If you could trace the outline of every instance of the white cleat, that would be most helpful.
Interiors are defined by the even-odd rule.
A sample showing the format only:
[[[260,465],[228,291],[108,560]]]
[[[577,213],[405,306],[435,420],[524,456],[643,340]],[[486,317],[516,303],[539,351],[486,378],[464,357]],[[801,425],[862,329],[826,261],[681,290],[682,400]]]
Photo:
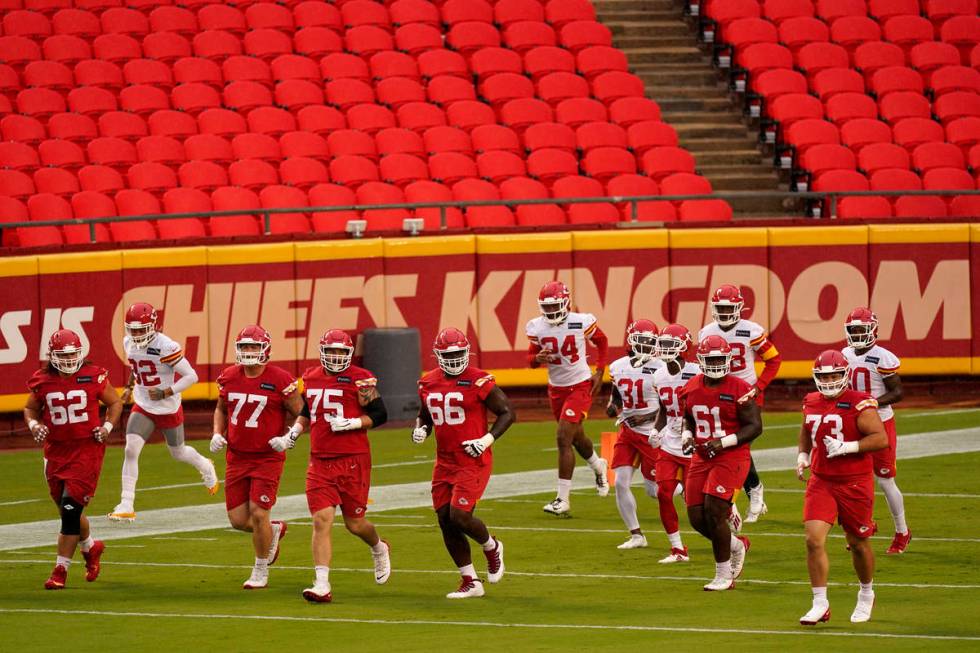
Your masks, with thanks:
[[[556,498],[543,507],[544,512],[556,515],[564,515],[570,512],[570,505],[568,501],[558,498]]]
[[[243,583],[243,589],[249,590],[266,588],[268,584],[268,568],[261,569],[258,567],[253,567],[252,573],[249,579]]]
[[[732,571],[733,580],[739,578],[742,572],[747,554],[750,547],[750,540],[746,537],[742,536],[738,536],[738,540],[742,541],[742,547],[736,550],[732,549],[730,560]]]
[[[597,465],[599,469],[594,470],[595,476],[596,488],[598,496],[603,497],[608,496],[609,492],[609,486],[607,474],[608,467],[608,463],[604,458],[600,458]]]
[[[632,534],[630,538],[625,542],[617,546],[618,549],[624,550],[642,548],[647,548],[648,545],[647,540],[643,534]]]
[[[272,538],[269,551],[267,557],[270,566],[276,562],[280,554],[280,545],[281,541],[286,535],[288,528],[288,523],[278,520],[270,521],[272,532]]]
[[[316,583],[315,581],[313,587],[305,589],[302,594],[307,601],[317,603],[328,603],[332,601],[331,587],[329,583]]]
[[[874,592],[870,592],[866,596],[863,592],[859,591],[856,606],[850,618],[851,623],[862,623],[871,620],[871,614],[875,601],[875,597]]]
[[[800,618],[800,624],[810,626],[829,621],[831,615],[830,606],[828,601],[820,601],[814,600],[812,607],[807,613]]]
[[[666,557],[658,561],[661,564],[668,564],[682,562],[689,562],[690,560],[687,549],[687,547],[680,549],[674,548],[672,547],[670,554]]]
[[[485,594],[482,582],[478,579],[465,576],[461,579],[460,587],[457,590],[446,595],[450,599],[463,599],[481,597]]]
[[[732,534],[739,534],[742,526],[742,519],[736,504],[733,502],[731,505],[731,509],[727,520]]]
[[[113,511],[106,516],[110,521],[131,523],[135,521],[136,514],[132,505],[126,505],[121,503],[115,507]]]
[[[492,584],[498,583],[502,578],[505,572],[504,557],[504,545],[500,541],[493,537],[496,547],[492,550],[488,551],[484,550],[484,554],[487,560],[488,581]]]
[[[734,578],[723,578],[715,577],[712,581],[703,587],[704,591],[723,591],[732,589],[735,585],[735,581]]]
[[[763,497],[764,489],[762,483],[747,492],[749,496],[750,502],[749,509],[745,518],[745,523],[756,523],[760,517],[768,512],[767,506],[764,502]]]
[[[212,461],[208,460],[207,459],[208,467],[201,475],[203,483],[210,495],[215,495],[219,490],[219,484],[216,470]]]
[[[374,565],[375,579],[377,584],[384,584],[389,580],[391,573],[390,546],[387,541],[381,539],[380,541],[384,546],[383,552],[377,554],[372,551],[372,556]]]

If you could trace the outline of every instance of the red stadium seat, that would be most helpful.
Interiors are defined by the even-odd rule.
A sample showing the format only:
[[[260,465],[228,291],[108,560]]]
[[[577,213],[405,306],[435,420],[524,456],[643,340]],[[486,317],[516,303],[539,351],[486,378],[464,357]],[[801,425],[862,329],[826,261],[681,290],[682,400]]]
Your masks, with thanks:
[[[523,155],[525,151],[516,132],[509,128],[502,125],[491,124],[493,125],[483,125],[475,127],[470,133],[471,140],[474,152],[478,154],[490,151],[508,151],[516,154]]]
[[[547,46],[543,46],[527,50],[523,56],[523,69],[533,80],[538,81],[543,77],[552,73],[576,73],[576,58],[568,51],[562,48]],[[596,61],[594,68],[590,68],[591,75],[586,75],[587,80],[599,74],[613,70],[621,70],[612,63],[607,67]],[[611,48],[589,48],[579,54],[579,59],[588,62],[590,56],[594,59],[602,57],[598,56],[589,51],[597,51],[604,52],[608,50],[619,52]]]
[[[596,12],[591,2],[587,0],[549,0],[545,5],[545,20],[557,29],[561,29],[564,25],[576,21],[596,21]]]
[[[583,124],[575,130],[575,139],[578,149],[584,152],[600,147],[607,147],[626,148],[630,147],[626,130],[616,124],[604,122],[596,122]]]
[[[942,198],[934,196],[904,196],[900,197],[896,200],[894,205],[895,217],[912,218],[942,218],[947,216],[948,212],[946,203]]]
[[[467,208],[465,215],[467,226],[475,228],[498,228],[514,226],[516,223],[514,215],[510,208],[503,206],[476,206]]]
[[[228,185],[229,181],[228,175],[224,166],[213,161],[197,160],[192,160],[181,165],[178,172],[181,187],[196,189],[206,192],[210,192],[220,187]]]
[[[534,98],[521,98],[508,101],[499,108],[500,123],[511,128],[520,133],[533,124],[552,121],[554,114],[551,106],[541,100]]]
[[[631,125],[627,131],[628,144],[637,156],[642,156],[649,148],[667,146],[675,147],[679,145],[679,140],[676,131],[671,125],[658,121],[642,121]]]
[[[569,127],[560,123],[540,122],[528,127],[523,134],[524,145],[528,153],[547,148],[561,150],[572,154],[576,154],[577,146],[575,132]]]
[[[404,105],[413,102],[424,102],[427,98],[425,88],[417,81],[407,78],[391,77],[379,81],[376,85],[378,102],[395,110]]]
[[[866,119],[855,119],[840,127],[840,141],[858,154],[865,146],[876,143],[892,143],[892,131],[888,124],[882,121]]]
[[[426,87],[426,99],[431,103],[446,107],[454,102],[463,101],[476,101],[476,91],[472,82],[453,75],[439,75],[428,80]]]
[[[609,106],[609,120],[627,129],[632,125],[639,122],[661,119],[660,109],[656,102],[647,98],[627,97],[612,102]]]
[[[764,0],[763,5],[763,15],[770,20],[778,24],[785,20],[796,17],[803,16],[814,16],[814,3],[808,0]]]
[[[829,22],[841,17],[848,16],[863,16],[868,14],[868,8],[863,0],[818,0],[816,3],[816,15]]]
[[[354,191],[346,187],[335,184],[320,184],[309,190],[310,207],[330,207],[353,206],[358,203]],[[319,233],[344,233],[348,221],[360,219],[360,214],[352,209],[344,211],[330,211],[314,212],[311,219],[313,231]]]
[[[535,94],[534,86],[530,79],[520,74],[514,73],[497,73],[485,79],[479,86],[480,95],[500,112],[500,107],[511,100],[533,98]]]
[[[958,119],[972,117],[980,117],[980,94],[962,91],[956,91],[942,95],[934,101],[933,110],[936,116],[944,125]]]
[[[159,195],[171,188],[175,188],[178,184],[177,176],[171,168],[160,163],[148,162],[142,162],[130,166],[127,172],[127,180],[130,188],[142,190]]]
[[[575,156],[566,151],[550,148],[535,151],[528,155],[527,160],[528,175],[549,186],[557,179],[568,176],[578,175],[578,162]]]
[[[127,85],[134,85],[145,84],[168,89],[173,86],[173,76],[170,67],[160,61],[149,59],[135,59],[123,65],[123,74]]]
[[[80,191],[71,197],[71,208],[75,218],[92,218],[115,217],[117,213],[116,207],[111,197],[101,192],[87,191]],[[61,227],[67,244],[83,244],[92,242],[90,229],[87,225],[81,226],[68,225]],[[96,223],[95,228],[96,242],[109,242],[111,238],[109,228],[106,223]]]
[[[109,34],[113,33],[124,34],[135,37],[140,38],[149,33],[150,27],[148,18],[140,12],[133,9],[123,8],[110,8],[103,12],[100,17],[103,33]]]
[[[394,44],[392,35],[384,29],[368,24],[348,29],[345,33],[344,39],[347,51],[365,58],[369,58],[376,53],[386,50],[394,50]],[[323,28],[307,28],[296,33],[298,40],[304,33]],[[297,51],[309,55],[313,52],[304,52],[297,41]],[[323,36],[327,33],[334,34],[328,30],[323,30]]]
[[[425,160],[410,154],[392,154],[381,159],[379,166],[380,178],[386,183],[402,188],[411,183],[429,179],[429,171]]]
[[[250,111],[247,116],[249,131],[256,133],[263,133],[277,138],[286,132],[296,130],[296,119],[286,110],[273,107],[259,107]]]
[[[378,27],[390,31],[391,21],[387,8],[381,3],[362,0],[355,0],[338,3],[343,23],[346,28],[350,28],[365,25]]]
[[[35,193],[36,189],[30,176],[22,172],[0,168],[0,187],[2,187],[4,195],[20,200],[24,200]]]
[[[72,67],[80,61],[92,58],[94,49],[96,57],[117,63],[128,57],[140,57],[139,43],[128,37],[115,35],[103,35],[96,38],[91,47],[88,42],[76,36],[62,35],[55,35],[45,39],[41,48],[44,59],[59,62]],[[36,44],[22,37],[0,37],[0,55],[5,62],[16,67],[24,66],[28,62],[42,58]],[[8,45],[13,51],[7,53]]]
[[[257,190],[267,186],[279,184],[277,169],[267,162],[258,160],[245,159],[233,162],[228,168],[228,176],[231,184],[252,190]]]
[[[402,190],[396,186],[380,182],[368,182],[359,187],[356,192],[357,203],[363,205],[380,205],[405,203],[405,199]],[[401,230],[405,219],[411,217],[408,209],[394,209],[364,210],[363,215],[368,222],[368,231],[382,231]]]
[[[74,67],[73,74],[76,84],[80,86],[94,86],[114,91],[120,90],[125,83],[121,67],[111,62],[93,59],[79,61]]]
[[[435,27],[420,23],[414,23],[399,27],[395,32],[395,46],[398,50],[403,51],[408,55],[421,57],[425,53],[440,51],[444,46],[442,31]]]
[[[681,202],[678,211],[678,219],[683,222],[698,221],[726,221],[731,220],[733,216],[733,212],[731,207],[726,201],[718,199],[713,199],[709,200],[689,200]]]
[[[459,53],[447,50],[436,49],[421,52],[417,56],[417,61],[422,78],[431,78],[441,75],[451,75],[469,80],[470,78],[467,62]]]
[[[524,204],[513,207],[517,226],[555,226],[567,224],[567,217],[565,211],[556,204]],[[548,199],[550,195],[547,188],[538,181],[524,177],[514,177],[500,183],[500,191],[502,199],[516,200],[525,199]]]
[[[638,77],[630,73],[616,72],[608,72],[599,75],[592,80],[592,95],[605,104],[609,105],[623,98],[644,98],[645,89],[643,81]]]
[[[15,222],[27,222],[29,219],[27,209],[25,204],[19,200],[12,197],[0,195],[0,234],[2,238],[1,244],[5,247],[18,247],[17,228],[6,227],[3,225]]]
[[[71,68],[61,63],[49,61],[34,61],[27,64],[23,73],[24,85],[30,87],[43,87],[62,92],[66,92],[73,88],[74,82]]]
[[[904,119],[911,118],[929,119],[933,116],[928,98],[919,93],[908,91],[893,92],[879,101],[881,117],[894,127],[896,123]]]
[[[916,147],[912,153],[912,167],[922,174],[936,168],[956,168],[965,169],[966,163],[964,155],[961,149],[955,145],[948,143],[925,143]]]
[[[222,104],[229,109],[245,114],[260,107],[271,107],[273,103],[272,93],[267,87],[255,82],[245,81],[237,81],[226,85],[222,94]]]
[[[300,208],[309,206],[307,194],[300,189],[281,185],[270,185],[262,189],[258,194],[263,208]],[[302,212],[272,213],[269,219],[269,233],[276,234],[306,233],[311,230],[310,223],[306,213]]]
[[[852,52],[863,43],[880,41],[882,29],[877,22],[865,16],[845,16],[834,21],[831,25],[831,40]]]
[[[123,216],[153,215],[162,213],[159,202],[155,196],[145,191],[134,189],[125,189],[117,193],[114,198],[118,215]],[[157,233],[151,221],[127,221],[125,222],[109,222],[109,229],[114,242],[149,241],[157,240]]]
[[[246,21],[250,30],[267,29],[273,29],[288,33],[292,33],[295,27],[292,12],[285,7],[269,3],[258,3],[248,7],[245,11]]]
[[[71,113],[58,113],[51,116],[48,120],[47,127],[48,135],[53,138],[60,138],[81,144],[86,143],[99,135],[99,131],[94,121],[89,117]]]
[[[424,151],[430,154],[445,152],[455,152],[465,154],[469,156],[473,156],[473,147],[470,135],[462,129],[446,126],[437,126],[425,130],[422,135],[422,142],[424,146]]]
[[[452,191],[444,185],[436,182],[423,180],[412,183],[404,188],[405,201],[411,203],[449,202],[453,201]],[[434,207],[430,208],[418,208],[414,210],[414,217],[424,220],[424,231],[439,231],[442,227],[442,214],[441,209]],[[447,207],[445,211],[446,228],[456,229],[464,227],[464,220],[462,212],[459,208]]]
[[[365,132],[351,129],[344,129],[331,132],[326,139],[330,153],[333,157],[354,155],[365,157],[373,161],[377,161],[378,155],[373,137]]]
[[[884,23],[882,28],[883,38],[907,50],[911,49],[915,45],[920,42],[934,40],[934,29],[932,24],[926,19],[920,16],[903,15],[890,18]]]
[[[320,58],[330,54],[339,53],[344,50],[344,40],[336,32],[324,27],[312,26],[298,30],[293,37],[293,47],[295,53],[314,58]],[[360,33],[352,37],[351,43],[358,49],[350,51],[365,57],[384,48],[390,44],[382,31],[380,42],[371,39],[377,35],[372,31],[369,35]],[[360,30],[374,28],[356,28]]]
[[[204,83],[217,89],[224,86],[221,69],[216,62],[207,59],[196,57],[184,57],[174,62],[172,69],[175,84],[194,83]]]
[[[79,144],[61,139],[52,139],[41,142],[37,147],[41,165],[49,167],[58,167],[74,172],[86,164],[86,156]]]
[[[261,84],[271,88],[272,84],[272,75],[270,67],[266,62],[254,57],[242,55],[233,55],[225,59],[221,64],[223,79],[228,83],[248,81]]]
[[[805,45],[795,54],[796,66],[810,78],[826,68],[850,68],[850,61],[848,53],[842,46],[832,43],[815,42]]]
[[[608,181],[606,187],[607,193],[612,196],[628,197],[660,195],[660,189],[655,181],[646,176],[631,174],[616,177]],[[642,201],[636,203],[636,220],[641,221],[667,222],[676,220],[676,209],[671,202],[659,201]],[[620,209],[622,221],[632,221],[634,216],[634,209],[632,204],[628,202],[622,202],[617,205]]]
[[[795,52],[809,43],[820,42],[828,42],[830,38],[829,26],[824,21],[809,17],[802,16],[786,19],[779,24],[779,41]]]
[[[158,60],[170,66],[180,58],[189,57],[194,53],[194,48],[188,39],[175,33],[166,32],[150,33],[142,40],[142,52],[145,57]]]
[[[858,167],[870,175],[880,170],[891,169],[899,169],[908,170],[911,166],[911,158],[907,149],[889,142],[880,142],[866,145],[858,153]]]
[[[788,69],[793,68],[793,55],[789,49],[781,45],[770,43],[756,43],[738,51],[735,58],[735,64],[749,75],[750,80],[767,70],[783,68]],[[751,88],[751,83],[746,81],[746,88]]]
[[[374,79],[381,80],[391,77],[402,77],[417,81],[421,78],[417,62],[409,55],[399,52],[386,51],[376,53],[370,57],[369,68]]]
[[[328,164],[331,157],[326,139],[320,135],[304,131],[292,131],[279,136],[280,149],[283,157],[303,156],[316,159]]]
[[[854,119],[878,119],[878,107],[873,98],[862,93],[839,93],[826,101],[826,117],[832,122],[840,126]]]
[[[821,100],[825,102],[838,93],[865,93],[865,87],[864,79],[856,70],[844,68],[828,68],[821,71],[812,77],[812,90]],[[772,71],[766,75],[782,71]]]
[[[124,171],[137,162],[137,154],[133,144],[119,138],[109,137],[102,137],[91,140],[87,146],[87,157],[90,163],[109,166],[119,171]]]
[[[43,121],[54,114],[65,112],[67,108],[64,100],[60,94],[54,90],[43,88],[27,88],[19,92],[16,97],[17,112]]]
[[[931,76],[929,85],[934,95],[938,97],[950,92],[963,91],[980,93],[980,71],[964,66],[945,66],[935,70]]]
[[[747,17],[734,20],[725,27],[725,43],[736,49],[743,48],[756,43],[775,43],[780,42],[779,31],[774,23],[766,19],[754,17]]]
[[[413,130],[395,127],[381,130],[375,134],[374,138],[377,154],[381,156],[399,153],[425,157],[427,153],[427,149],[423,141],[423,137]],[[447,128],[442,127],[432,128],[436,130]]]
[[[242,54],[242,44],[239,38],[230,32],[219,30],[205,30],[193,36],[193,50],[194,56],[214,61],[219,63],[230,57]]]
[[[882,22],[894,16],[905,15],[919,15],[921,10],[919,0],[870,0],[868,3],[868,14]]]
[[[828,171],[845,169],[852,170],[856,169],[856,158],[851,150],[841,145],[825,144],[819,144],[809,148],[800,158],[800,165],[811,174],[813,179],[819,179],[820,175]]]
[[[372,160],[361,156],[350,155],[333,158],[328,166],[331,179],[336,183],[353,188],[370,181],[379,181],[380,177],[377,166]]]
[[[346,113],[346,120],[349,127],[353,129],[358,129],[372,135],[382,129],[396,126],[396,119],[394,114],[389,108],[371,104],[361,104],[351,107]],[[315,107],[310,107],[302,111],[307,111]]]
[[[231,142],[231,147],[233,154],[232,159],[255,159],[269,162],[277,165],[283,158],[278,140],[267,134],[244,133],[234,136]]]
[[[137,154],[140,161],[155,162],[174,167],[178,166],[186,161],[183,144],[178,140],[168,136],[153,135],[140,138],[136,143]]]
[[[628,63],[625,53],[616,48],[604,46],[594,46],[582,49],[576,55],[576,65],[578,72],[590,80],[603,73],[615,71],[628,72]],[[527,55],[524,60],[527,62]]]
[[[785,130],[797,120],[810,119],[820,119],[824,117],[824,107],[820,100],[808,94],[786,94],[776,98],[770,103],[768,112],[771,119],[778,122]]]
[[[946,20],[940,29],[940,38],[944,43],[948,43],[958,48],[961,55],[961,60],[963,64],[969,63],[970,51],[975,48],[978,41],[977,36],[980,31],[980,17],[975,16],[955,16]]]
[[[368,65],[363,59],[357,56],[345,53],[332,53],[320,59],[320,68],[322,80],[329,82],[341,79],[354,79],[369,83],[371,77]]]
[[[388,6],[389,17],[393,25],[398,26],[418,23],[438,28],[442,22],[438,7],[427,0],[397,0]]]
[[[686,150],[675,147],[656,147],[646,151],[641,158],[643,172],[655,180],[659,180],[668,175],[678,172],[695,172],[695,164],[694,157]]]
[[[503,41],[505,45],[522,55],[530,50],[540,47],[552,47],[558,45],[558,37],[554,28],[544,22],[532,21],[519,21],[510,24],[503,30]]]
[[[272,29],[253,29],[245,33],[243,41],[245,54],[256,57],[268,63],[281,55],[293,53],[293,41],[290,36],[278,30]]]
[[[84,191],[93,191],[112,194],[125,188],[125,183],[120,173],[113,169],[106,166],[96,165],[88,165],[79,169],[77,173],[81,190]]]
[[[953,198],[950,204],[949,216],[956,217],[975,218],[980,216],[980,196],[957,196]]]
[[[242,214],[238,215],[214,216],[208,219],[209,230],[212,236],[253,236],[262,233],[256,214]],[[259,198],[254,192],[240,187],[225,186],[217,189],[210,194],[214,211],[226,211],[246,209],[260,209],[261,205]]]
[[[830,170],[821,175],[812,185],[813,192],[829,192],[833,191],[838,192],[845,191],[868,191],[870,187],[868,178],[863,174],[854,170],[841,169],[837,170]]]
[[[608,110],[602,103],[594,99],[576,98],[561,102],[554,108],[555,121],[565,124],[574,129],[588,122],[604,122],[609,119]],[[634,102],[628,99],[623,102]]]
[[[302,80],[312,82],[319,82],[322,78],[319,64],[312,59],[299,55],[285,54],[278,57],[271,62],[270,67],[273,79],[278,82],[293,80]]]
[[[91,12],[73,8],[67,8],[57,11],[51,18],[52,29],[54,34],[77,36],[83,39],[90,40],[102,33],[102,28],[98,16]]]
[[[192,117],[182,112],[171,110],[154,111],[146,120],[150,134],[169,135],[179,138],[185,138],[198,133],[198,122]],[[208,110],[201,115],[207,114]]]
[[[909,170],[895,169],[885,169],[878,171],[871,175],[870,180],[870,189],[880,191],[897,191],[922,190],[922,180],[917,174]]]
[[[10,114],[0,119],[0,135],[4,141],[12,141],[34,146],[46,137],[46,131],[44,125],[39,121],[30,117],[14,114]]]
[[[588,47],[601,46],[612,47],[612,37],[609,28],[604,25],[593,20],[580,20],[565,23],[559,30],[559,40],[562,46],[576,53]]]
[[[964,170],[959,168],[945,167],[930,169],[922,175],[923,181],[923,189],[928,190],[975,190],[975,183],[971,176]]]
[[[908,59],[911,66],[923,74],[924,78],[928,81],[928,77],[932,72],[941,67],[960,64],[960,55],[955,46],[947,43],[930,41],[917,44],[910,50]]]
[[[863,196],[861,197],[847,197],[841,198],[838,204],[838,217],[842,219],[881,218],[888,218],[893,216],[892,207],[888,200],[882,197],[873,197]]]
[[[68,93],[67,98],[69,111],[93,117],[108,111],[115,111],[117,107],[117,99],[113,93],[105,89],[94,87],[78,87]]]
[[[954,120],[947,124],[945,129],[947,141],[961,147],[965,151],[970,149],[980,141],[980,118],[968,117]],[[931,140],[943,140],[942,138]]]
[[[397,126],[422,132],[432,127],[446,125],[447,121],[446,113],[437,105],[423,102],[409,102],[399,106],[395,113],[397,118]]]
[[[527,173],[524,159],[512,153],[503,151],[493,151],[477,156],[476,161],[479,176],[498,185],[507,179],[514,177],[524,177]]]
[[[523,70],[523,63],[520,55],[510,49],[498,47],[488,47],[474,51],[470,57],[470,69],[481,84],[491,77],[499,73],[521,74]]]
[[[80,187],[76,176],[71,172],[63,168],[55,168],[40,168],[34,173],[33,178],[38,193],[48,193],[64,197],[69,197],[80,190]]]
[[[456,152],[444,152],[431,155],[428,160],[429,173],[432,180],[451,186],[462,180],[479,177],[475,161],[466,155]]]
[[[616,147],[599,147],[586,152],[582,159],[582,168],[585,174],[603,183],[616,176],[624,174],[631,174],[636,172],[636,159],[627,149]]]
[[[217,90],[211,86],[201,83],[188,83],[176,86],[171,92],[171,100],[173,108],[193,116],[197,116],[206,110],[219,108],[222,104],[222,99]]]
[[[149,23],[151,32],[174,32],[185,37],[192,37],[199,29],[197,17],[191,10],[178,7],[164,5],[154,8],[149,15]]]
[[[809,147],[820,144],[840,144],[840,133],[837,127],[828,121],[812,119],[798,120],[784,132],[784,142],[794,148],[798,156],[802,156]]]
[[[11,142],[2,142],[0,145],[0,167],[8,169],[21,171],[31,173],[40,166],[40,162],[38,152],[33,148],[23,143]]]
[[[880,99],[893,92],[906,91],[922,94],[924,89],[921,75],[913,69],[902,66],[890,66],[877,69],[871,77],[870,90]]]
[[[200,8],[197,13],[197,17],[200,30],[216,30],[228,32],[239,37],[243,36],[247,28],[245,16],[240,10],[228,4],[222,3],[215,3]]]
[[[940,142],[944,140],[943,128],[938,122],[925,118],[907,118],[898,121],[892,126],[894,142],[911,151],[920,144],[928,142]]]
[[[27,205],[30,221],[45,221],[68,220],[74,218],[72,208],[68,201],[61,197],[48,193],[39,193],[30,197],[27,201]],[[89,242],[88,236],[88,226],[83,227],[67,227],[69,233],[65,233],[66,227],[62,227],[62,233],[71,234],[74,242]],[[84,230],[83,240],[79,240],[78,229]]]
[[[708,195],[712,193],[712,186],[709,180],[699,175],[695,174],[682,172],[669,175],[663,178],[660,182],[660,194],[668,196],[695,195]]]

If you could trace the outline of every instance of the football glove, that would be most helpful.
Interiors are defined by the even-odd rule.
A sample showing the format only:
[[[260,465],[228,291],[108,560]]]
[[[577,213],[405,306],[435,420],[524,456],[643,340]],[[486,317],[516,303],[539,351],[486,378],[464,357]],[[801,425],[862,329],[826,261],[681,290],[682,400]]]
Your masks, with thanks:
[[[461,443],[464,450],[469,456],[476,458],[480,457],[493,443],[495,439],[493,435],[488,433],[478,439],[466,440]]]
[[[694,453],[695,445],[695,441],[693,433],[686,429],[682,434],[682,452],[686,455],[691,455]]]
[[[420,444],[424,442],[429,435],[428,430],[425,426],[423,426],[419,420],[416,420],[416,425],[413,431],[412,436],[412,441],[416,444]]]
[[[833,458],[858,452],[859,444],[857,441],[844,442],[828,436],[824,436],[823,441],[828,458]]]
[[[227,440],[223,435],[218,433],[214,433],[210,442],[209,449],[211,453],[215,453],[219,451],[224,448],[227,444]]]
[[[93,436],[96,441],[100,443],[104,443],[108,439],[113,427],[112,423],[107,421],[101,426],[93,428]]]
[[[45,425],[36,421],[32,421],[30,428],[33,437],[36,443],[43,443],[49,434],[49,428]]]
[[[805,470],[810,467],[811,462],[810,459],[810,454],[806,452],[799,452],[797,462],[796,471],[798,479],[802,481],[804,477]]]
[[[293,448],[301,432],[300,427],[294,425],[282,436],[271,438],[268,443],[272,449],[278,452],[282,452]]]
[[[361,418],[354,418],[334,417],[330,422],[333,432],[341,432],[361,429],[363,425]]]
[[[664,435],[663,431],[656,431],[649,436],[648,437],[648,442],[651,447],[655,448],[659,448],[662,443]]]

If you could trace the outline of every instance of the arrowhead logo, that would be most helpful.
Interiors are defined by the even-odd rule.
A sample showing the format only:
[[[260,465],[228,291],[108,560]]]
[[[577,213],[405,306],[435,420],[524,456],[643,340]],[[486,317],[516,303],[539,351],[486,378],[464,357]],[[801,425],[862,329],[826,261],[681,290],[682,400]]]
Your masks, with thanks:
[[[575,413],[574,410],[570,409],[566,409],[565,414],[566,416],[570,417],[574,417]]]
[[[862,526],[860,527],[859,528],[859,532],[864,533],[868,531],[870,527],[866,526]]]
[[[724,493],[726,492],[726,488],[724,486],[720,485],[719,485],[715,488],[717,493]]]
[[[464,497],[460,497],[458,500],[458,504],[461,505],[468,505],[468,500]]]
[[[270,501],[270,499],[268,495],[261,495],[259,500],[265,503],[269,503]]]

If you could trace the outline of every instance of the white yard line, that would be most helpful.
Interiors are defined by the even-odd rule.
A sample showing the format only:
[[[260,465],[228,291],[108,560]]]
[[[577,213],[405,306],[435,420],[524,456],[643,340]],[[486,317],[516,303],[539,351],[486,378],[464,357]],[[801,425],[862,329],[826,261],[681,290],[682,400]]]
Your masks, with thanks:
[[[100,516],[90,516],[90,520],[101,540],[113,540],[156,535],[168,535],[226,527],[227,517],[223,502],[200,505],[141,511],[133,524],[115,524]],[[980,427],[902,436],[897,457],[905,459],[980,451]],[[488,499],[507,498],[552,492],[555,486],[556,476],[554,469],[541,470],[493,475],[483,498]],[[371,489],[372,512],[431,506],[430,482],[419,482],[377,486]],[[0,525],[0,550],[21,549],[49,545],[61,524],[55,520]],[[795,470],[796,447],[784,447],[753,452],[757,468],[761,471]],[[273,513],[277,519],[309,519],[305,494],[279,497]],[[573,479],[573,488],[583,489],[593,486],[594,478],[589,468],[579,468]]]
[[[980,499],[980,494],[956,493],[933,493],[911,492],[902,491],[902,495],[906,497],[933,498],[940,498],[947,499],[951,498],[958,499]],[[779,493],[802,494],[806,491],[804,488],[795,489],[785,488],[771,488],[767,486],[764,491],[767,493]],[[883,496],[882,492],[876,492],[877,496]]]
[[[6,506],[19,505],[39,502],[43,499],[26,499],[24,500],[19,500],[4,502],[0,502],[0,506]]]
[[[68,610],[33,608],[0,608],[0,613],[15,614],[61,615],[68,616],[80,615],[110,617],[139,617],[157,619],[211,620],[319,623],[339,623],[399,626],[454,626],[468,628],[492,628],[544,630],[627,631],[676,633],[696,633],[810,637],[863,638],[876,638],[936,641],[980,641],[980,636],[899,634],[854,631],[848,632],[798,628],[794,630],[735,628],[685,627],[642,625],[511,623],[504,622],[407,619],[402,620],[276,615],[167,613],[87,610]]]

